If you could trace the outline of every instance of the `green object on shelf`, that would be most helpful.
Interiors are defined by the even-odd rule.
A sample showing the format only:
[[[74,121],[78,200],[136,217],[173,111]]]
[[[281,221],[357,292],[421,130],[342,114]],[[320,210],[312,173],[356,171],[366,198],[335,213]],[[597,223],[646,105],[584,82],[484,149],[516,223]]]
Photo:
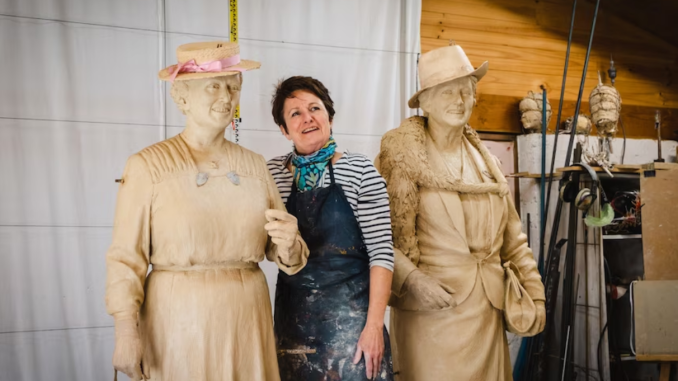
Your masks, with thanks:
[[[614,211],[609,203],[603,204],[601,212],[599,217],[595,217],[588,213],[584,220],[587,226],[597,227],[601,227],[609,225],[613,221],[614,217]]]

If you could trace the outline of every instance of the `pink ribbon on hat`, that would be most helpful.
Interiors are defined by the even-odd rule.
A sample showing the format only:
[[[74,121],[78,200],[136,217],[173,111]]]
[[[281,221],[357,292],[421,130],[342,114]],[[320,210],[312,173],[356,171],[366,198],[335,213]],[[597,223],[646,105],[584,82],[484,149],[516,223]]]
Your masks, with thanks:
[[[173,82],[179,73],[212,73],[228,71],[234,71],[243,72],[247,69],[232,67],[240,63],[240,55],[235,55],[220,60],[212,61],[198,65],[194,59],[177,65],[174,65],[169,68],[170,76],[170,82]]]

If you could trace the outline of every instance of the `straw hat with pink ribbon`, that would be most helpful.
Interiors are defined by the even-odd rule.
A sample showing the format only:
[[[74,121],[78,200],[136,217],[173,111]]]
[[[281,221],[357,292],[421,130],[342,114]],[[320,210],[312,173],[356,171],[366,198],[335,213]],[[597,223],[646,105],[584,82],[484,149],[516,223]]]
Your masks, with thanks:
[[[238,43],[234,42],[220,41],[213,41],[211,42],[202,42],[185,44],[178,47],[176,51],[177,59],[179,63],[168,67],[159,72],[159,79],[172,82],[176,81],[233,75],[245,71],[257,69],[262,65],[259,62],[240,59],[240,51]]]

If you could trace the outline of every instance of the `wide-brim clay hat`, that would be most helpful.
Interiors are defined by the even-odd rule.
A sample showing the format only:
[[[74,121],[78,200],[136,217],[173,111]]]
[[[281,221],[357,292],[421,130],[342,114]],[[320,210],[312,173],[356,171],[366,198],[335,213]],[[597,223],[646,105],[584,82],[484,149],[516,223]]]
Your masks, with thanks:
[[[160,71],[158,75],[161,80],[174,82],[175,81],[216,77],[232,75],[245,71],[257,69],[262,65],[259,62],[250,60],[244,60],[240,59],[240,49],[238,43],[225,41],[213,41],[209,42],[200,42],[181,45],[177,48],[176,52],[178,64],[170,66]]]
[[[470,61],[461,47],[457,45],[452,45],[436,49],[423,54],[420,58],[418,66],[418,71],[421,85],[421,89],[414,94],[408,102],[409,108],[419,108],[419,102],[418,97],[422,92],[435,86],[441,84],[457,79],[469,76],[473,76],[480,80],[487,73],[488,67],[488,62],[486,61],[477,68],[473,67]]]

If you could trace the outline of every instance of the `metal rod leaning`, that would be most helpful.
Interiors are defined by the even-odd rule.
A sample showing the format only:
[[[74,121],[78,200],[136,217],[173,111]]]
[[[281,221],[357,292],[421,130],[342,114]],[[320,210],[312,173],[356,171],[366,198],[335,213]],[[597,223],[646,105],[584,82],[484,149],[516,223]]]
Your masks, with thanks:
[[[544,231],[540,240],[539,257],[544,257],[544,252],[543,241],[545,238],[545,231],[546,221],[550,204],[551,193],[558,139],[561,122],[563,104],[566,85],[567,74],[569,63],[570,52],[575,19],[577,0],[574,0],[573,3],[571,20],[564,67],[563,78],[559,103],[556,126],[554,136],[553,151],[551,159],[547,190],[544,218],[545,219],[539,222],[544,226]],[[550,254],[554,247],[555,243],[555,238],[551,238],[547,253]],[[557,221],[561,217],[558,215]],[[549,268],[548,263],[546,268]]]

